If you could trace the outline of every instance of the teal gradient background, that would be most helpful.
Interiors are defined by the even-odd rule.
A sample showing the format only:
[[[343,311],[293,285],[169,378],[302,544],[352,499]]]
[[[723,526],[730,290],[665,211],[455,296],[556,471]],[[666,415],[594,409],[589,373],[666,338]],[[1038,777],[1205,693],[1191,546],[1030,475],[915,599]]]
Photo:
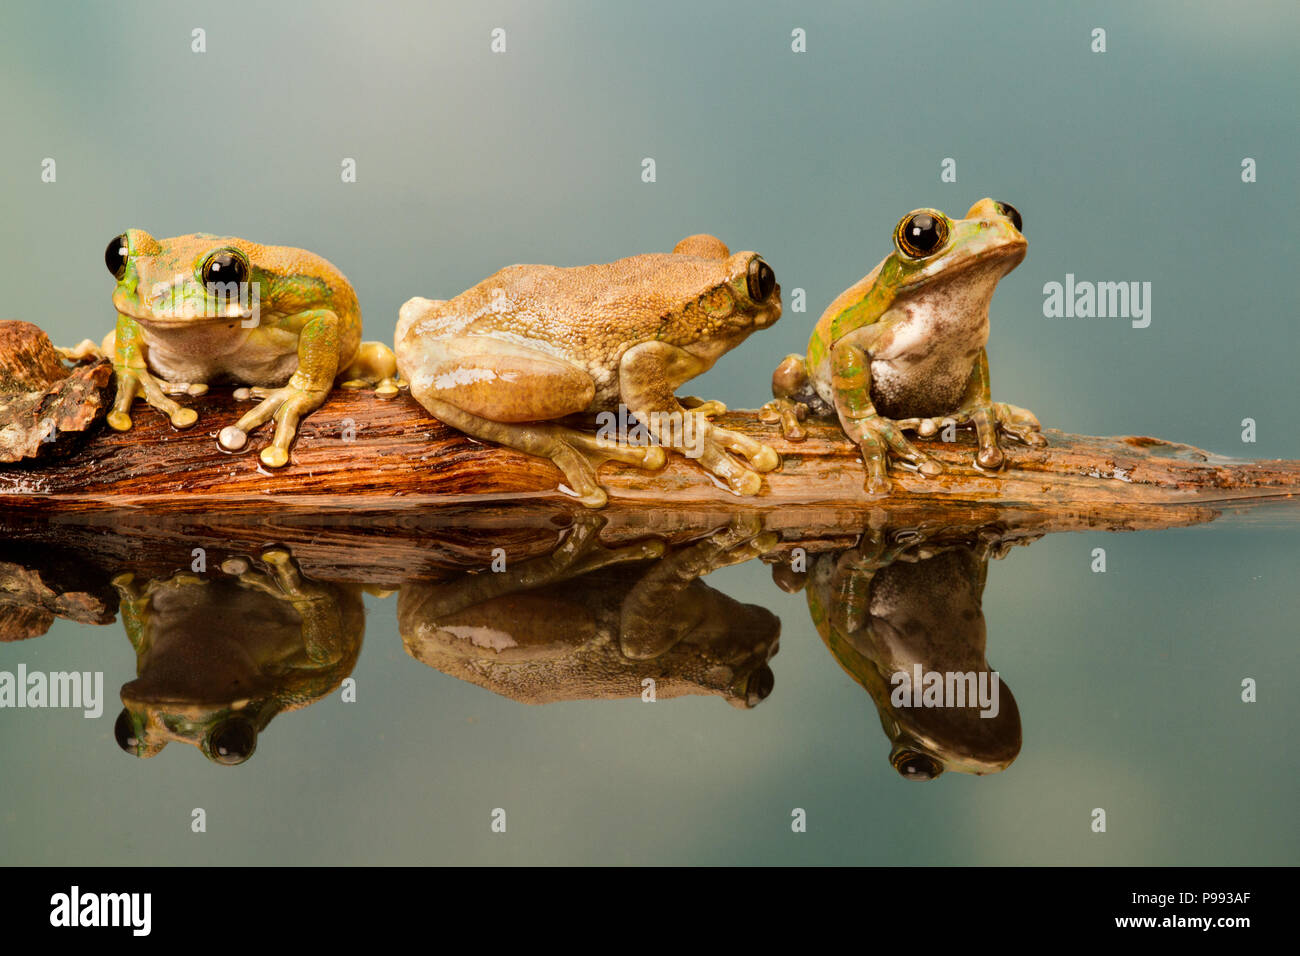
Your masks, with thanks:
[[[358,289],[368,337],[390,340],[399,305],[411,295],[447,298],[511,262],[581,264],[669,248],[701,230],[765,255],[786,292],[787,313],[688,389],[742,408],[763,403],[777,362],[803,347],[821,309],[886,255],[897,218],[923,204],[959,214],[984,195],[1012,202],[1023,212],[1030,253],[994,296],[990,348],[994,397],[1031,407],[1047,426],[1091,434],[1151,434],[1242,457],[1300,457],[1296,409],[1300,7],[1293,3],[546,3],[6,4],[0,18],[0,264],[7,317],[37,322],[61,345],[103,336],[114,320],[102,249],[127,226],[166,236],[200,230],[313,249],[338,265]],[[250,764],[228,770],[177,744],[147,763],[124,758],[112,741],[113,699],[98,722],[67,712],[0,711],[0,863],[478,862],[1296,863],[1297,575],[1295,524],[1281,518],[1149,534],[1052,536],[992,567],[985,598],[990,660],[1017,695],[1026,734],[1021,758],[1004,774],[908,786],[895,777],[871,702],[838,668],[814,633],[801,597],[780,594],[757,562],[711,575],[710,585],[775,610],[784,625],[773,696],[748,714],[711,699],[519,705],[425,668],[402,652],[392,600],[371,600],[355,705],[332,699],[275,720]],[[92,630],[60,621],[46,638],[0,647],[0,668],[103,669],[111,699],[135,664],[120,624]],[[1078,280],[1152,282],[1153,322],[1043,317],[1043,283]],[[1242,677],[1262,680],[1258,704],[1239,703]],[[509,809],[509,834],[488,832],[491,808]],[[1088,572],[1091,548],[1108,548],[1109,573]],[[809,810],[808,834],[790,833],[791,807]],[[208,834],[189,833],[189,811],[208,809]],[[1108,808],[1109,833],[1089,832],[1090,810]],[[488,51],[493,27],[507,30],[507,53]],[[1107,29],[1107,53],[1090,52],[1092,28]],[[1258,161],[1258,182],[1241,182],[1242,157]],[[957,183],[939,182],[943,158],[957,160]],[[207,53],[190,52],[192,28],[207,30]],[[357,160],[357,183],[339,181],[344,157]],[[793,28],[807,30],[807,53],[790,52]],[[787,308],[793,288],[806,289],[807,312]],[[642,158],[656,159],[657,182],[641,182]],[[1257,421],[1258,443],[1240,441],[1245,417]],[[43,158],[57,161],[57,183],[41,182]]]

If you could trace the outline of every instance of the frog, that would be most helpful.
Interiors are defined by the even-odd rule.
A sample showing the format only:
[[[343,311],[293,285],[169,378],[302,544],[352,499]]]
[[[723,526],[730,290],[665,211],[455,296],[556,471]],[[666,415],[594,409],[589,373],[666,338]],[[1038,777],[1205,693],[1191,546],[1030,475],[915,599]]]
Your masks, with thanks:
[[[889,527],[883,524],[866,528],[855,546],[808,555],[806,570],[795,571],[791,563],[773,563],[773,581],[788,594],[804,590],[813,624],[838,666],[870,695],[890,745],[889,762],[901,779],[928,782],[948,771],[980,775],[1005,771],[1019,755],[1023,737],[1018,705],[1007,683],[989,665],[986,653],[987,631],[981,603],[990,559],[1005,559],[1013,546],[1030,544],[1036,537],[996,526]],[[918,706],[900,691],[900,675],[913,675],[918,665],[922,673],[972,675],[972,696],[958,706]]]
[[[358,659],[364,631],[362,586],[319,582],[305,576],[287,548],[272,546],[255,558],[235,554],[221,562],[218,573],[181,572],[144,581],[128,570],[110,579],[120,598],[119,613],[136,655],[136,677],[121,688],[122,709],[113,728],[116,742],[125,753],[142,758],[153,757],[172,741],[196,746],[210,762],[231,767],[246,762],[255,752],[259,738],[271,720],[279,714],[305,707],[333,692],[352,671]]]
[[[389,399],[398,393],[395,358],[386,344],[361,341],[362,318],[355,290],[341,272],[328,260],[303,249],[258,244],[240,238],[199,233],[160,239],[133,227],[110,241],[105,252],[106,266],[117,282],[112,296],[118,322],[97,350],[89,341],[63,353],[74,361],[99,352],[112,359],[118,390],[107,421],[115,431],[132,428],[131,407],[138,393],[180,430],[195,425],[197,412],[176,402],[171,395],[205,395],[210,383],[227,380],[237,383],[236,400],[260,399],[260,403],[217,435],[222,450],[241,451],[252,431],[274,418],[274,436],[258,457],[269,468],[285,466],[300,419],[321,406],[336,381],[346,388],[374,387],[377,396]]]
[[[700,538],[673,546],[656,536],[611,548],[599,541],[607,519],[597,511],[581,510],[550,550],[489,573],[468,572],[448,580],[403,582],[398,597],[398,627],[408,654],[431,667],[524,704],[538,705],[565,700],[629,698],[668,699],[689,695],[718,696],[737,709],[751,710],[770,695],[776,682],[769,664],[779,649],[780,619],[765,607],[741,603],[706,585],[704,575],[760,557],[776,545],[778,534],[764,529],[758,515],[738,515]]]
[[[735,496],[758,495],[764,473],[777,468],[781,460],[772,447],[710,421],[727,409],[722,402],[675,396],[680,385],[704,372],[756,330],[769,327],[781,316],[781,291],[772,268],[752,250],[733,253],[715,236],[699,234],[682,239],[670,253],[645,254],[588,266],[515,265],[504,268],[448,301],[414,297],[401,306],[395,336],[397,367],[415,399],[436,418],[474,438],[493,442],[552,461],[565,478],[560,490],[591,509],[605,506],[609,493],[597,480],[597,468],[608,459],[654,471],[666,465],[666,448],[694,457]],[[622,405],[648,431],[649,439],[636,445],[561,424],[567,416],[608,413]]]
[[[977,444],[976,467],[989,471],[1000,470],[1006,459],[999,442],[999,433],[1028,446],[1046,445],[1037,416],[1020,406],[992,401],[986,344],[989,336],[989,305],[998,281],[1023,260],[1027,251],[1021,214],[1013,205],[984,197],[973,205],[962,219],[952,219],[933,207],[916,209],[900,219],[893,233],[894,250],[863,278],[840,294],[826,309],[813,329],[805,355],[789,354],[773,374],[773,399],[759,411],[764,422],[778,423],[786,440],[803,441],[806,417],[836,418],[848,438],[860,448],[865,472],[864,489],[871,496],[888,492],[888,466],[895,462],[928,478],[943,473],[943,464],[920,450],[902,434],[910,430],[927,439],[947,425],[974,428]]]

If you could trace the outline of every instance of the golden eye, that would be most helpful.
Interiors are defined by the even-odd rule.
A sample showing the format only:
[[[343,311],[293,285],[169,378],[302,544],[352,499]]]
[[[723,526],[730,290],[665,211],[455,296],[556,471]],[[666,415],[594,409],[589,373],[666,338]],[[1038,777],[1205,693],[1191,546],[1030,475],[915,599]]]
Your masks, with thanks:
[[[909,258],[918,259],[927,257],[942,247],[948,236],[948,227],[946,219],[942,215],[922,210],[910,214],[901,220],[895,232],[895,243],[900,252]]]

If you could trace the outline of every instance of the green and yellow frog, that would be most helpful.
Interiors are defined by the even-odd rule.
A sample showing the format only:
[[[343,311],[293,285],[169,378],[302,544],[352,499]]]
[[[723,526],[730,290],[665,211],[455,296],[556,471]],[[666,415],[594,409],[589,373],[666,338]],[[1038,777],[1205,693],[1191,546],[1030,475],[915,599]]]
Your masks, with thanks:
[[[974,204],[963,219],[953,219],[934,209],[919,209],[904,216],[893,233],[894,251],[864,278],[837,297],[821,316],[810,338],[806,356],[789,355],[773,375],[774,400],[762,408],[763,421],[780,422],[785,438],[796,442],[806,436],[800,423],[806,416],[837,417],[847,436],[861,448],[868,494],[887,491],[887,463],[893,458],[929,477],[941,473],[942,465],[903,437],[905,429],[930,438],[949,421],[976,429],[978,467],[993,470],[1004,464],[998,432],[1031,446],[1045,445],[1038,420],[1029,410],[991,400],[986,343],[989,335],[988,310],[997,282],[1023,260],[1027,249],[1020,213],[1010,204],[986,198]]]
[[[414,297],[402,306],[394,340],[398,367],[416,399],[437,418],[470,435],[551,460],[565,476],[568,491],[587,507],[603,507],[608,496],[596,479],[596,467],[610,459],[654,470],[666,464],[665,446],[693,457],[737,495],[755,495],[761,488],[761,474],[780,465],[774,449],[707,420],[726,410],[722,403],[675,396],[678,387],[706,370],[756,330],[771,326],[781,315],[780,288],[771,267],[754,252],[734,252],[713,236],[697,235],[680,241],[671,254],[638,255],[610,263],[568,268],[540,265],[508,266],[447,302]],[[570,415],[617,409],[621,404],[652,436],[639,447],[561,425],[556,421]]]
[[[112,299],[118,314],[116,329],[103,342],[102,351],[113,359],[118,392],[107,422],[119,432],[131,428],[130,407],[138,392],[178,428],[192,427],[198,416],[193,409],[181,406],[170,395],[202,396],[211,382],[230,381],[241,386],[235,397],[262,399],[253,409],[218,434],[219,445],[230,452],[244,447],[249,432],[270,420],[276,421],[274,439],[258,456],[269,468],[286,465],[299,420],[320,406],[337,380],[345,387],[375,386],[381,398],[397,394],[394,354],[381,343],[361,343],[362,320],[356,294],[342,273],[324,258],[302,249],[261,245],[238,238],[194,234],[159,240],[142,230],[130,229],[107,244],[105,263],[117,282]],[[75,358],[94,349],[89,342],[65,353]]]

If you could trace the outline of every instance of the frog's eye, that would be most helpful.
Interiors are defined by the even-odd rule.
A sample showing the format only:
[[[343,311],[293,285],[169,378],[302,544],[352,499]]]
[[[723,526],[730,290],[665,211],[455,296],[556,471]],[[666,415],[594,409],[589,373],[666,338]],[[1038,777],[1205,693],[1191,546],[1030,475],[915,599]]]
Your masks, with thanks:
[[[236,716],[227,719],[216,726],[209,735],[207,750],[210,759],[224,765],[235,765],[246,761],[252,754],[256,745],[256,730],[251,722],[246,717]]]
[[[244,283],[248,281],[249,268],[246,259],[239,253],[229,250],[221,250],[210,255],[205,261],[201,270],[201,278],[205,285],[215,284]]]
[[[910,258],[918,259],[931,255],[945,244],[948,236],[948,225],[944,216],[925,211],[919,211],[908,215],[899,224],[895,233],[895,242],[900,252]]]
[[[124,708],[114,723],[114,736],[119,747],[125,752],[134,756],[139,754],[139,740],[136,735],[134,723],[130,711]]]
[[[756,257],[749,262],[747,278],[747,289],[750,299],[757,303],[765,302],[772,294],[776,285],[775,273],[768,264],[761,259]]]
[[[1023,232],[1023,222],[1021,214],[1015,207],[1008,203],[996,200],[996,204],[1002,214],[1010,219],[1017,231]]]
[[[891,756],[891,763],[901,776],[909,780],[931,780],[941,774],[943,769],[940,763],[928,755],[914,751],[903,749]]]
[[[105,251],[105,262],[109,272],[113,274],[116,279],[121,280],[125,273],[128,257],[128,243],[126,234],[122,234],[110,241]]]

